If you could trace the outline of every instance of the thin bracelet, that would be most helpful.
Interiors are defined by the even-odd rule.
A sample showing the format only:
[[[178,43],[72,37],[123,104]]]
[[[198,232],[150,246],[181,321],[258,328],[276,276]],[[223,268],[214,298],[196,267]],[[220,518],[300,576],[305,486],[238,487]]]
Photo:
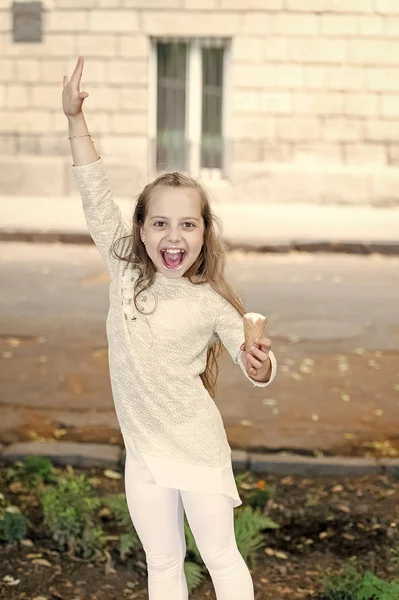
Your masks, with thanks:
[[[70,137],[68,137],[68,141],[69,140],[80,137],[87,137],[87,136],[91,137],[91,134],[84,134],[82,135],[78,135]],[[92,141],[91,139],[92,143],[94,143],[93,140]]]

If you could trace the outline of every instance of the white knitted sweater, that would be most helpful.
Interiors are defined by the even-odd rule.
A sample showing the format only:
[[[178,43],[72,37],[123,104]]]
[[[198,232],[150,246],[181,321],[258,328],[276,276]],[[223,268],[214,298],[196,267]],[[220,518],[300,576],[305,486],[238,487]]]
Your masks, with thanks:
[[[231,452],[220,413],[215,403],[203,385],[200,375],[205,369],[208,348],[219,338],[243,373],[255,386],[266,387],[276,376],[276,359],[271,351],[272,373],[269,383],[258,383],[249,377],[241,360],[240,346],[244,341],[243,319],[231,304],[213,290],[209,284],[194,285],[186,278],[170,279],[158,271],[152,287],[139,296],[140,307],[148,314],[142,316],[133,305],[133,285],[138,273],[130,264],[112,257],[110,250],[113,240],[130,232],[122,220],[119,206],[114,202],[101,156],[96,162],[72,168],[82,199],[83,207],[89,231],[105,262],[110,274],[110,304],[106,325],[109,350],[110,379],[117,416],[123,434],[130,435],[141,452],[194,465],[221,467],[230,459]]]

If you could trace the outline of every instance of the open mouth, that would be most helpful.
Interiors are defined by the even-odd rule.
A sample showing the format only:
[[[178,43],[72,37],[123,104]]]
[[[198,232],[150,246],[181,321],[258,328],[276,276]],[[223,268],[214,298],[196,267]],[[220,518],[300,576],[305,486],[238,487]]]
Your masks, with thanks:
[[[163,264],[166,268],[171,269],[175,269],[180,268],[184,260],[186,255],[186,251],[170,252],[165,249],[160,252]]]

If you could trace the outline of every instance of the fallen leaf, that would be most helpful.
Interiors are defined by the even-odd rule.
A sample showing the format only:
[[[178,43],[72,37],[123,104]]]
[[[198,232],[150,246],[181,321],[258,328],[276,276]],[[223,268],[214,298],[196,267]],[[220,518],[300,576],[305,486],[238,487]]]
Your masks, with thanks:
[[[338,484],[339,485],[336,485],[332,488],[332,492],[339,492],[343,491],[343,486]]]
[[[16,579],[13,577],[9,575],[5,575],[2,579],[7,585],[12,586],[18,585],[20,583],[20,579]]]
[[[50,562],[44,559],[38,558],[32,561],[33,564],[37,564],[42,566],[51,567],[53,566]]]
[[[377,409],[374,414],[377,416],[381,416],[383,415],[383,411],[381,409]]]
[[[17,493],[24,489],[23,484],[19,481],[15,481],[9,485],[9,488],[12,493]]]
[[[349,402],[350,400],[350,395],[345,393],[346,394],[341,394],[341,399],[345,401],[345,402]]]
[[[63,429],[55,429],[52,434],[53,434],[53,438],[54,436],[57,440],[58,439],[62,437],[68,433],[67,430],[62,428]]]
[[[339,504],[341,505],[337,505],[337,508],[343,512],[348,513],[352,512],[351,511],[349,507],[345,505]]]
[[[38,553],[34,554],[30,553],[32,554],[28,554],[27,553],[26,558],[30,559],[34,559],[41,558],[43,556],[42,553]]]
[[[76,395],[79,395],[83,393],[84,388],[82,383],[77,376],[68,376],[68,383],[72,390]]]
[[[292,476],[285,476],[281,481],[282,484],[287,485],[292,485],[294,482]]]
[[[110,469],[106,469],[103,474],[104,474],[104,476],[111,479],[118,480],[122,478],[122,475],[119,473]]]
[[[381,367],[381,365],[376,361],[372,359],[370,360],[369,360],[367,364],[371,367],[375,369],[380,369]]]
[[[319,415],[318,415],[314,413],[314,414],[311,415],[311,419],[316,422],[319,421]]]
[[[276,400],[274,399],[270,399],[266,398],[261,402],[265,405],[270,406],[275,406],[276,404]]]
[[[315,365],[315,361],[312,359],[308,357],[307,357],[303,359],[303,364],[307,365],[308,366],[313,366]]]
[[[92,356],[95,358],[101,358],[105,356],[107,356],[107,349],[102,349],[94,351],[93,350]]]
[[[253,422],[249,420],[245,419],[244,419],[240,421],[240,424],[243,426],[247,426],[245,427],[249,426],[248,427],[253,425]]]
[[[285,553],[281,551],[276,551],[275,554],[276,557],[281,559],[286,560],[288,559],[288,555]]]
[[[240,487],[245,490],[249,490],[254,489],[254,486],[248,483],[244,482],[240,482]]]

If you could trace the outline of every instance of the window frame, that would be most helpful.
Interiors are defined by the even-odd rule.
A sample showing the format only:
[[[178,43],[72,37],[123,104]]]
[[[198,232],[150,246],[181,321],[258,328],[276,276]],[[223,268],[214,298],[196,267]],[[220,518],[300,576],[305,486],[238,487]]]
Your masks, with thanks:
[[[158,73],[157,54],[157,43],[186,42],[188,47],[188,54],[186,64],[186,113],[185,117],[187,142],[188,142],[189,154],[187,162],[188,172],[191,176],[209,180],[230,179],[228,170],[230,163],[229,145],[226,134],[230,129],[230,107],[229,100],[231,96],[230,90],[231,82],[230,74],[231,58],[231,38],[211,37],[204,38],[198,37],[188,38],[184,36],[157,36],[150,38],[149,92],[149,171],[157,171],[156,157],[157,145],[157,77]],[[200,163],[201,159],[202,124],[202,54],[201,50],[203,46],[216,46],[223,47],[223,71],[221,124],[223,149],[221,168],[202,168]]]

